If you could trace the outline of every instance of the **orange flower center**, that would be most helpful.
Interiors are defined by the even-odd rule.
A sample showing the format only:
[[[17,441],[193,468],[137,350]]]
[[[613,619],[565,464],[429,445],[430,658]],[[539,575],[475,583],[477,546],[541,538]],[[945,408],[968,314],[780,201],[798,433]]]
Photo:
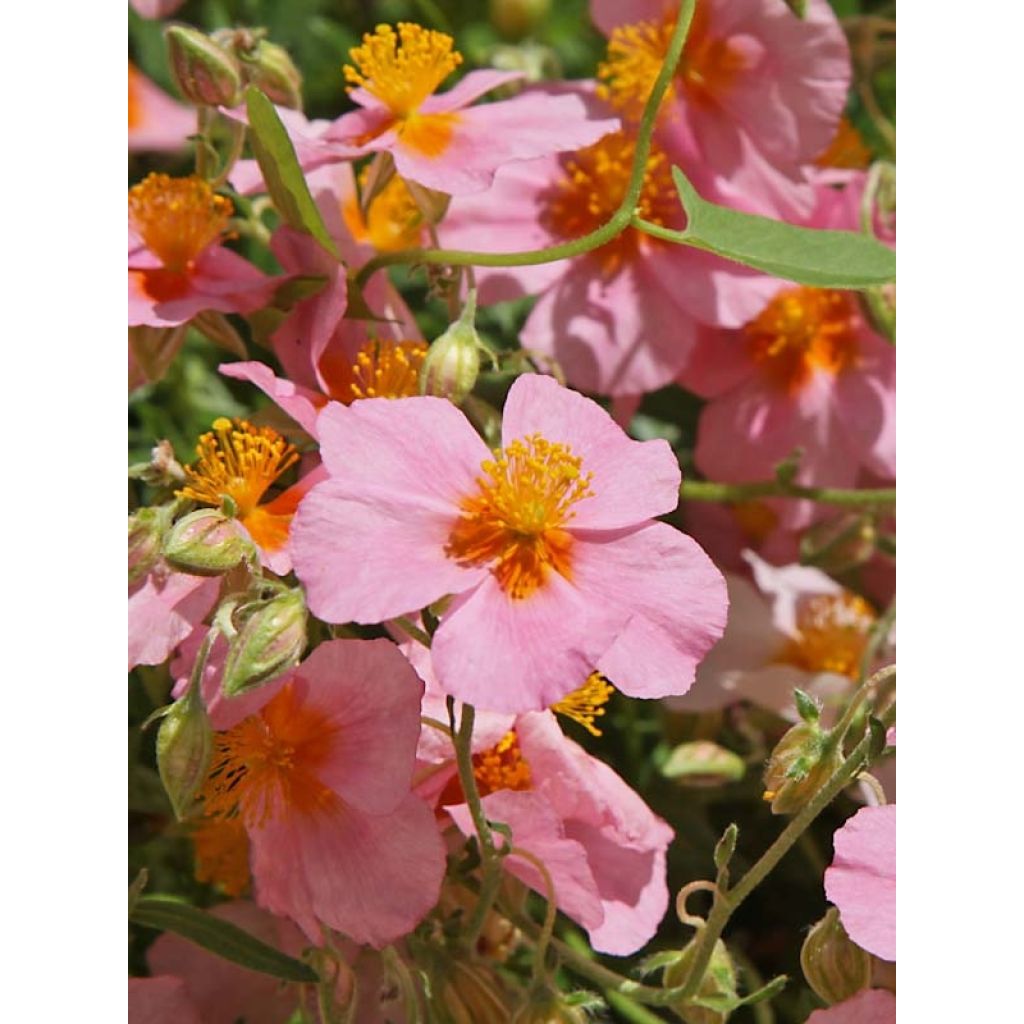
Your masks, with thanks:
[[[814,161],[815,165],[825,168],[835,168],[864,170],[870,165],[872,157],[871,152],[864,143],[858,131],[845,115],[840,120],[836,133],[829,145]]]
[[[173,274],[188,274],[200,254],[222,236],[233,213],[233,204],[226,198],[214,193],[209,183],[196,176],[175,179],[163,173],[152,173],[129,190],[129,212],[132,223],[148,248],[159,257],[165,270]]]
[[[184,469],[188,484],[176,494],[207,505],[220,506],[227,497],[235,504],[237,517],[243,524],[255,513],[265,492],[299,457],[296,449],[270,427],[255,427],[245,420],[232,420],[222,417],[214,421],[212,431],[201,436],[196,448],[197,461]]]
[[[838,595],[815,595],[802,601],[797,614],[796,635],[788,644],[777,660],[811,672],[830,672],[856,679],[859,675],[861,664],[876,617],[870,605],[862,598],[848,591]]]
[[[360,210],[358,198],[354,196],[342,207],[342,215],[348,228],[358,241],[367,241],[379,252],[397,251],[418,246],[422,238],[423,216],[403,179],[395,174],[381,192],[374,197],[364,218]],[[368,167],[360,175],[360,186],[365,187]]]
[[[419,395],[419,374],[429,346],[424,342],[409,340],[396,341],[371,339],[360,350],[354,362],[350,362],[334,353],[327,353],[321,358],[319,369],[331,398],[348,405],[359,398],[401,398]]]
[[[857,335],[858,310],[854,297],[848,293],[832,290],[798,287],[782,290],[758,316],[743,328],[750,354],[774,384],[792,393],[800,391],[817,371],[837,374],[856,361],[858,348]]]
[[[573,455],[568,445],[551,442],[537,434],[515,441],[482,464],[483,475],[476,480],[480,491],[461,502],[463,512],[449,537],[446,554],[468,566],[489,565],[502,589],[513,599],[528,598],[542,586],[552,569],[570,580],[573,537],[563,528],[575,515],[571,507],[591,495],[591,474],[581,474],[581,459]]]
[[[633,162],[635,143],[621,131],[606,136],[593,145],[561,159],[563,174],[542,197],[546,203],[540,214],[542,224],[555,235],[568,239],[579,238],[604,224],[619,207],[625,197]],[[652,144],[637,210],[638,215],[646,220],[663,225],[679,212],[679,205],[667,157],[657,146]],[[628,228],[598,251],[603,270],[610,276],[617,272],[625,262],[635,256],[642,236],[645,244],[657,244],[657,240]]]
[[[249,849],[248,835],[242,822],[238,817],[223,818],[205,817],[192,834],[195,857],[195,876],[198,881],[216,886],[229,896],[238,897],[248,888],[250,882]]]
[[[217,734],[210,772],[202,791],[207,816],[231,819],[237,817],[248,830],[289,815],[310,816],[330,810],[338,800],[337,795],[320,781],[321,771],[337,739],[338,729],[321,711],[306,706],[300,701],[294,683],[288,683],[260,712],[247,718],[231,729]]]
[[[530,768],[522,755],[516,731],[513,728],[497,744],[485,751],[472,755],[474,774],[481,797],[502,789],[521,791],[530,789],[532,784]]]
[[[607,703],[615,688],[598,672],[592,672],[583,685],[552,706],[551,710],[575,721],[595,737],[600,737],[603,733],[595,724],[596,719],[605,715]]]
[[[770,506],[761,501],[752,500],[732,504],[729,508],[745,539],[750,543],[759,545],[765,541],[778,525],[778,513]]]
[[[666,56],[678,12],[676,8],[661,21],[640,22],[616,27],[609,38],[606,60],[598,66],[599,95],[627,117],[638,120]],[[663,106],[681,90],[691,102],[704,107],[714,106],[728,92],[736,78],[748,66],[744,54],[727,39],[717,39],[712,36],[706,3],[698,1],[674,80],[666,91]]]

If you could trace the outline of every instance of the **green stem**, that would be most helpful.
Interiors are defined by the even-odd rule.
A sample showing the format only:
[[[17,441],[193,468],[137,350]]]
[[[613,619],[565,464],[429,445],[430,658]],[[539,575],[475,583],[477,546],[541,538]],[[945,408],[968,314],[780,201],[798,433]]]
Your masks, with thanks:
[[[417,642],[429,649],[431,646],[431,637],[424,631],[415,625],[408,617],[400,616],[391,621]]]
[[[880,669],[873,674],[860,686],[847,705],[842,716],[833,728],[829,730],[830,742],[841,743],[859,711],[865,699],[869,696],[870,692],[880,684],[895,675],[896,671],[895,665],[890,665]]]
[[[655,121],[683,50],[697,0],[683,0],[665,58],[644,109],[638,127],[631,173],[621,204],[605,224],[578,239],[537,250],[503,253],[421,248],[380,254],[367,262],[356,275],[356,282],[361,288],[377,270],[390,265],[403,264],[441,264],[451,266],[520,266],[540,264],[574,257],[604,246],[631,225],[641,194]]]
[[[664,1018],[661,1017],[613,989],[606,989],[603,993],[605,999],[618,1015],[632,1024],[664,1024]]]
[[[546,982],[548,974],[546,959],[548,950],[552,939],[557,913],[557,907],[554,883],[551,874],[542,860],[528,851],[514,846],[509,852],[509,856],[517,856],[530,862],[541,875],[544,883],[546,905],[544,921],[535,946],[535,969],[534,984]]]
[[[806,499],[825,504],[850,507],[892,505],[896,503],[896,488],[846,489],[822,487],[810,487],[778,480],[732,484],[707,481],[686,480],[681,484],[680,493],[683,500],[722,502],[746,501],[764,498]]]
[[[243,150],[246,136],[246,124],[229,119],[229,146],[216,178],[210,183],[213,189],[220,188],[226,181]]]
[[[211,155],[215,154],[208,137],[216,112],[214,108],[204,105],[198,108],[197,121],[197,133],[199,137],[196,141],[195,154],[195,172],[198,177],[205,179],[209,176]]]

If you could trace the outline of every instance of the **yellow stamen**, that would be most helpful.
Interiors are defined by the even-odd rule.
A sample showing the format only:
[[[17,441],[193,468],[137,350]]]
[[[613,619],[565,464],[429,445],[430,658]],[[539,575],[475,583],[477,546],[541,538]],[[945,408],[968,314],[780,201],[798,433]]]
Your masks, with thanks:
[[[257,428],[244,420],[232,420],[222,417],[214,421],[212,431],[201,436],[196,448],[197,461],[185,469],[188,485],[175,493],[206,505],[220,506],[226,497],[235,502],[237,517],[243,522],[255,512],[265,492],[299,457],[296,449],[270,427]]]
[[[799,392],[812,378],[816,370],[836,375],[857,361],[858,349],[857,331],[859,314],[855,299],[851,294],[832,290],[798,287],[782,290],[758,316],[743,328],[751,356],[758,363],[773,384],[792,393]]]
[[[379,252],[397,251],[418,246],[422,240],[423,226],[423,216],[403,179],[396,174],[371,202],[365,220],[360,210],[358,198],[354,196],[342,207],[342,215],[353,236],[360,241],[367,241]],[[360,187],[364,189],[369,168],[364,168],[360,178]]]
[[[249,851],[248,835],[240,818],[215,818],[205,817],[193,832],[196,880],[214,885],[231,897],[239,897],[248,887],[250,882]]]
[[[591,474],[581,474],[581,459],[573,455],[569,445],[551,442],[537,434],[515,441],[481,465],[485,475],[478,478],[479,493],[462,501],[463,512],[450,535],[446,553],[464,565],[489,565],[500,586],[513,599],[527,598],[539,589],[552,569],[570,580],[572,537],[563,527],[575,516],[571,506],[591,495]]]
[[[532,784],[531,773],[528,763],[523,758],[515,729],[508,732],[496,745],[481,753],[473,755],[473,771],[481,797],[501,789],[520,791],[529,790]]]
[[[825,168],[855,169],[864,170],[870,165],[872,157],[871,151],[865,144],[860,134],[845,115],[841,119],[835,135],[829,145],[814,161],[817,166]]]
[[[836,595],[822,594],[803,599],[797,612],[796,634],[776,660],[794,665],[809,672],[831,672],[855,679],[859,677],[861,663],[876,616],[870,605],[862,598],[847,591]]]
[[[362,346],[354,362],[350,363],[334,354],[325,355],[319,364],[320,374],[328,388],[330,397],[347,405],[358,399],[367,398],[401,398],[419,395],[419,374],[429,346],[423,341],[403,340],[399,341],[372,339]]]
[[[594,724],[596,719],[605,715],[606,711],[605,705],[614,691],[614,687],[598,672],[592,672],[583,685],[552,706],[551,710],[574,720],[596,738],[604,734]]]
[[[596,144],[562,159],[563,175],[547,193],[547,204],[540,214],[542,224],[555,235],[569,240],[581,237],[605,223],[620,206],[625,195],[632,168],[635,142],[623,132],[606,135]],[[637,210],[639,217],[663,226],[677,214],[679,207],[667,157],[657,146],[652,144]],[[603,270],[610,276],[637,253],[639,244],[658,244],[656,240],[628,228],[598,251]]]
[[[462,61],[462,56],[454,50],[452,36],[426,29],[415,23],[398,23],[398,32],[386,24],[378,25],[374,33],[363,35],[363,45],[350,49],[350,58],[355,66],[345,65],[343,70],[349,91],[360,86],[382,101],[396,118],[406,118],[415,113],[423,102]]]
[[[196,176],[175,179],[163,173],[152,173],[129,190],[129,212],[132,223],[148,248],[159,257],[165,270],[174,274],[187,273],[202,252],[221,237],[234,210],[230,200],[214,193],[208,182]]]

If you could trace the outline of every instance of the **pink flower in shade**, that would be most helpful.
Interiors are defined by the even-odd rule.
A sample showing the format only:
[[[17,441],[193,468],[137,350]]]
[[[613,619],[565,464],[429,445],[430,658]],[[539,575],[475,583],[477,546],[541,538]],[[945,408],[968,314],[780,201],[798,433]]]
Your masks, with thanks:
[[[128,1016],[131,1024],[208,1024],[201,1019],[197,1008],[189,996],[182,979],[170,975],[145,978],[128,978]]]
[[[340,117],[324,131],[318,125],[285,124],[291,130],[298,127],[297,152],[304,170],[380,152],[390,153],[402,178],[455,196],[488,189],[498,168],[509,163],[589,145],[619,125],[617,119],[592,120],[578,98],[527,96],[471,107],[472,102],[497,87],[524,77],[521,72],[472,71],[447,93],[433,95],[438,86],[462,62],[450,36],[409,23],[400,23],[396,30],[383,24],[349,52],[353,63],[345,68],[350,94],[359,108]]]
[[[152,974],[180,979],[203,1024],[231,1024],[242,1019],[247,1024],[286,1024],[299,1005],[298,990],[268,975],[253,971],[224,959],[172,933],[165,933],[156,939],[146,956]],[[240,900],[218,905],[209,911],[213,916],[234,925],[263,942],[293,956],[299,956],[306,943],[301,933],[287,919],[277,918],[247,901]]]
[[[550,711],[517,716],[511,729],[495,746],[474,755],[475,773],[487,819],[507,824],[512,830],[512,843],[539,858],[551,874],[558,907],[588,930],[595,951],[625,956],[639,950],[654,935],[668,904],[665,856],[674,833],[615,772],[564,735]],[[476,834],[456,777],[439,799],[465,836]],[[512,855],[503,862],[507,870],[539,893],[546,894],[544,878],[529,860]]]
[[[263,706],[217,736],[211,772],[202,792],[206,817],[229,820],[237,816],[249,837],[251,870],[259,905],[294,920],[312,942],[319,942],[321,922],[358,942],[380,947],[410,931],[436,902],[444,869],[444,851],[430,809],[409,791],[417,741],[422,684],[396,647],[386,640],[339,640],[323,643],[288,677],[258,689]]]
[[[837,906],[843,926],[853,941],[872,954],[888,961],[896,960],[896,805],[889,805],[860,808],[833,836],[834,856],[831,866],[825,871],[825,890],[828,900]]]
[[[807,1024],[896,1024],[896,997],[892,992],[882,989],[866,989],[845,1001],[827,1008],[815,1010],[807,1019]]]
[[[187,638],[208,613],[216,601],[220,587],[220,578],[197,576],[173,570],[161,560],[146,576],[128,588],[128,670],[140,664],[157,665],[165,661],[177,645]]]
[[[130,0],[131,5],[140,16],[149,19],[157,19],[167,17],[181,7],[184,0]]]
[[[796,565],[775,567],[748,551],[743,554],[752,572],[752,581],[740,575],[726,574],[729,596],[729,617],[722,639],[698,667],[696,685],[684,696],[669,699],[675,709],[688,711],[722,707],[743,698],[796,722],[797,715],[793,702],[793,688],[800,688],[824,703],[823,718],[827,721],[859,678],[861,662],[877,615],[864,599],[847,590],[818,569]]]
[[[318,419],[321,454],[330,477],[302,499],[293,527],[292,558],[313,612],[327,622],[379,622],[414,612],[451,594],[432,644],[434,669],[445,692],[490,710],[521,711],[550,707],[596,668],[629,695],[651,697],[686,692],[696,666],[725,626],[725,593],[721,575],[691,538],[650,518],[670,511],[677,504],[680,475],[676,461],[665,441],[632,442],[597,404],[543,376],[526,375],[514,382],[504,406],[502,452],[491,453],[463,415],[447,401],[423,396],[394,402],[366,399],[347,408],[331,402]]]
[[[155,172],[129,190],[128,325],[172,326],[186,322],[203,310],[248,313],[267,305],[277,284],[245,259],[220,244],[233,210],[230,200],[215,194],[208,183],[198,177],[174,178]]]
[[[850,55],[844,32],[826,0],[809,0],[805,14],[799,18],[773,0],[699,0],[683,55],[659,116],[657,139],[705,198],[724,205],[788,219],[806,215],[815,202],[803,168],[827,149],[837,130],[851,81]],[[599,69],[603,94],[626,120],[637,121],[665,56],[679,8],[678,0],[591,0],[591,13],[599,28],[609,36],[608,55]]]
[[[771,478],[776,465],[799,447],[804,452],[796,480],[808,485],[854,486],[863,470],[889,481],[895,477],[895,352],[893,346],[875,333],[865,321],[855,293],[785,285],[757,315],[738,330],[702,329],[693,356],[678,379],[684,387],[710,400],[700,415],[695,460],[700,471],[712,479],[734,482]],[[851,223],[834,223],[840,214],[847,214],[859,186],[847,186],[847,196],[821,185],[815,226],[849,228]]]
[[[779,282],[707,253],[663,241],[629,227],[611,243],[571,260],[516,268],[479,268],[481,302],[489,303],[524,295],[540,295],[520,334],[522,346],[557,360],[573,387],[615,396],[635,396],[669,384],[688,362],[700,322],[738,326],[755,314],[776,290]],[[538,248],[576,239],[603,225],[618,208],[624,196],[633,160],[634,140],[619,131],[575,154],[552,156],[503,168],[486,194],[454,200],[438,231],[444,246],[499,252]],[[682,228],[685,221],[666,155],[654,145],[638,207],[644,219],[671,228]],[[584,84],[570,93],[596,112],[603,108]]]
[[[177,151],[185,147],[189,136],[196,131],[196,115],[194,110],[179,103],[166,94],[129,62],[128,67],[128,151]]]

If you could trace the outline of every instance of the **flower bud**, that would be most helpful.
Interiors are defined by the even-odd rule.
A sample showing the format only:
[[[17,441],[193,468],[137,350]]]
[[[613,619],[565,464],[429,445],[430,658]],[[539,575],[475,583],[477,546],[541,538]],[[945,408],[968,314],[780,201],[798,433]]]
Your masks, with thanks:
[[[475,328],[476,293],[471,288],[461,315],[430,347],[420,372],[420,393],[447,398],[455,405],[460,405],[473,389],[480,369],[480,339]]]
[[[570,1004],[562,993],[542,990],[533,994],[524,1005],[519,1008],[512,1018],[512,1024],[587,1024],[588,1016],[584,1008]]]
[[[709,963],[695,998],[714,998],[738,1003],[736,971],[725,944],[719,939],[715,944]],[[724,1024],[732,1009],[714,1009],[692,1002],[671,1004],[670,1009],[687,1024]],[[689,971],[696,946],[696,940],[692,940],[683,950],[678,959],[666,967],[663,977],[663,984],[670,989],[683,984]]]
[[[743,759],[736,754],[710,741],[696,741],[676,746],[660,770],[666,778],[674,779],[681,785],[695,787],[710,787],[740,780],[744,776],[746,768]]]
[[[827,735],[816,722],[803,721],[788,730],[771,754],[763,778],[765,788],[764,799],[771,802],[771,809],[774,814],[795,814],[824,785],[841,763],[840,745],[827,742]]]
[[[164,30],[171,68],[179,90],[189,101],[198,106],[235,106],[239,101],[242,82],[237,60],[234,56],[203,33],[184,25],[173,25]]]
[[[248,556],[256,556],[253,546],[236,523],[217,509],[205,508],[191,513],[178,520],[171,528],[164,543],[163,553],[168,562],[178,569],[199,575],[221,575],[237,566]]]
[[[829,574],[841,574],[866,563],[874,555],[877,530],[871,521],[858,514],[851,514],[817,523],[806,530],[800,541],[800,563],[818,567]]]
[[[439,1015],[444,1019],[449,1019],[455,1024],[508,1024],[510,1017],[504,988],[497,974],[489,968],[480,964],[471,964],[454,959],[447,967],[444,980],[434,990],[439,994],[434,997],[440,1004]]]
[[[293,109],[302,109],[302,77],[286,50],[280,45],[261,39],[251,51],[239,53],[246,81],[260,89],[273,103]]]
[[[194,682],[186,695],[175,703],[163,718],[156,742],[156,754],[158,771],[177,819],[182,820],[190,810],[196,794],[206,779],[213,748],[213,732],[209,718]]]
[[[839,918],[838,909],[830,907],[826,914],[811,930],[804,942],[800,956],[801,967],[808,983],[817,995],[830,1005],[845,1001],[871,983],[872,961],[871,955],[855,944],[848,936]]]
[[[268,600],[247,606],[241,611],[245,618],[244,624],[231,642],[225,664],[221,687],[226,696],[234,696],[274,679],[298,664],[306,646],[307,611],[301,590],[295,589],[278,594]]]
[[[159,508],[143,508],[128,517],[128,583],[131,585],[146,575],[159,559],[161,554],[161,543],[165,527],[166,512]]]
[[[491,22],[501,35],[511,39],[520,39],[534,32],[549,14],[552,0],[490,0],[490,12]]]

